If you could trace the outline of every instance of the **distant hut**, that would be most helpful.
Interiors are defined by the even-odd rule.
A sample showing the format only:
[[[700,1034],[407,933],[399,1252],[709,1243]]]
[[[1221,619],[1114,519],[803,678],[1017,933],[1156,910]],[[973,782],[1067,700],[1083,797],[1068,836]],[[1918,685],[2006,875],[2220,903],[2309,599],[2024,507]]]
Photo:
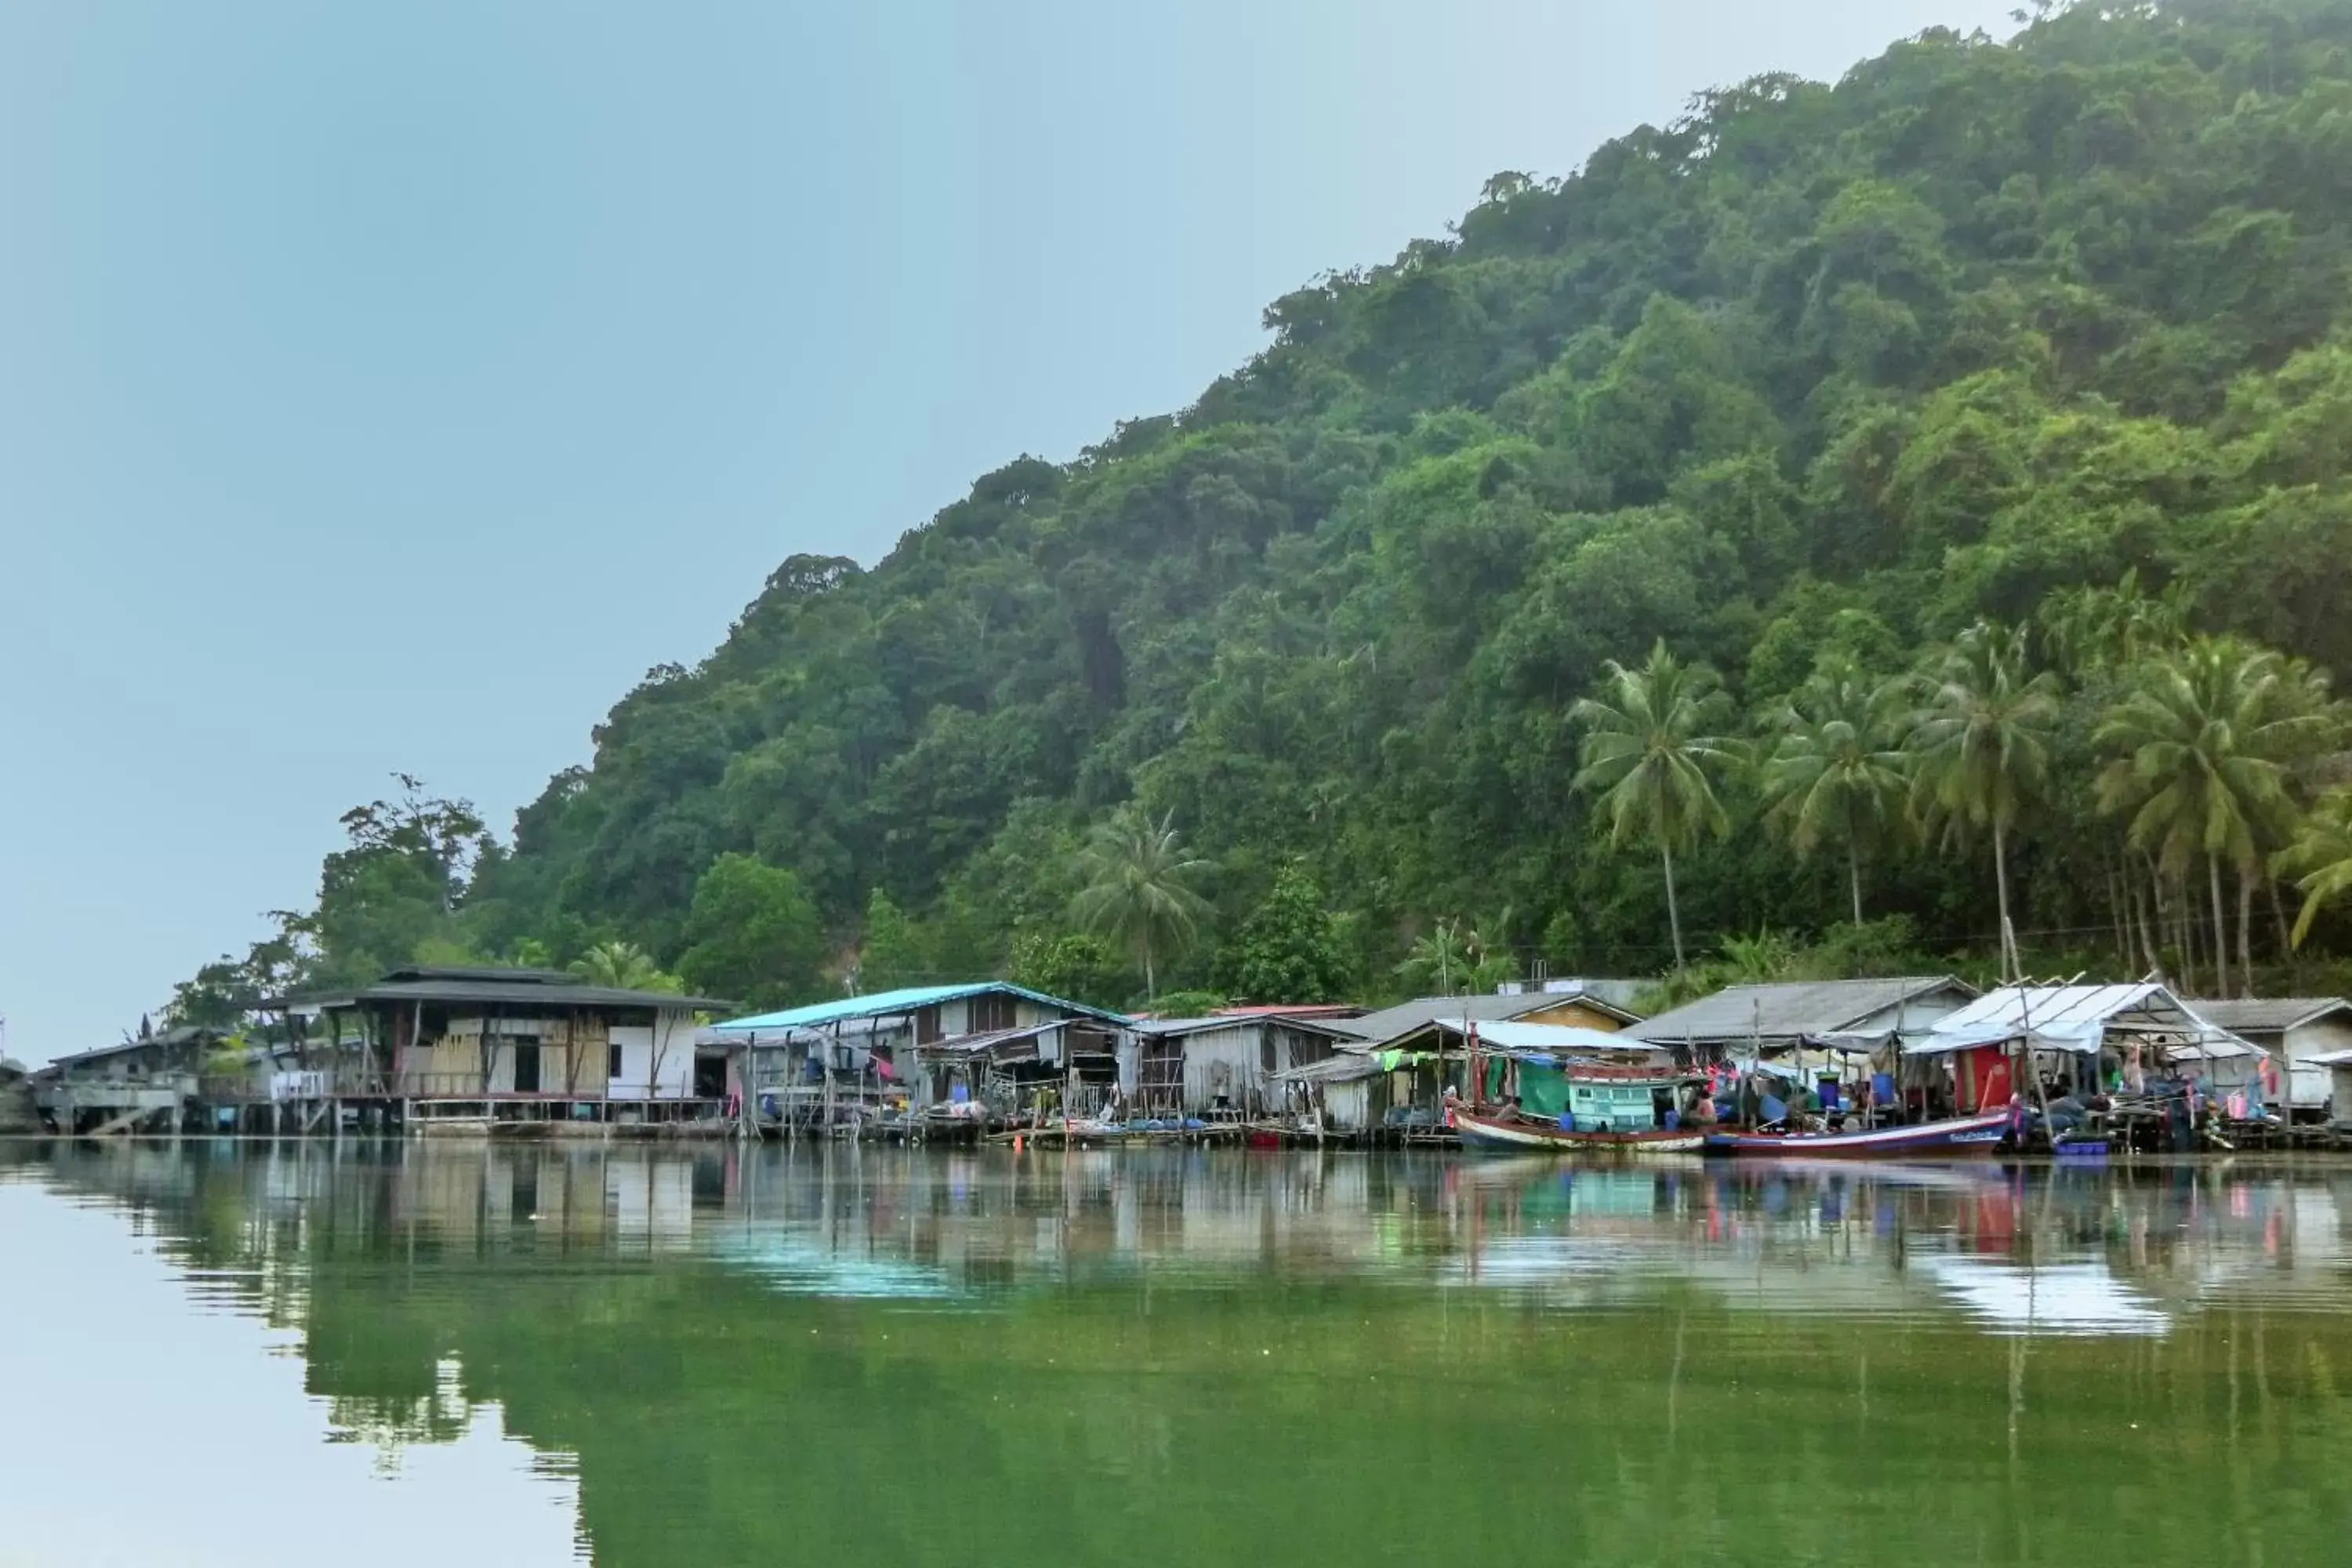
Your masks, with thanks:
[[[2284,1081],[2284,1102],[2296,1115],[2310,1119],[2324,1119],[2331,1103],[2352,1110],[2352,1102],[2336,1092],[2332,1067],[2318,1058],[2352,1050],[2352,1003],[2339,997],[2189,1001],[2188,1005],[2209,1022],[2229,1031],[2266,1052]]]

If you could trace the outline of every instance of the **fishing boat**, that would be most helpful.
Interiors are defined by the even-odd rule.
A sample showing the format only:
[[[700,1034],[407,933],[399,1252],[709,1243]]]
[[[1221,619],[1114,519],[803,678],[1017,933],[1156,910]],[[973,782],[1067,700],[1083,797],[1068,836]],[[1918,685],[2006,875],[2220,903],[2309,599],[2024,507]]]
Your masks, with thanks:
[[[1475,1112],[1456,1105],[1450,1112],[1449,1121],[1465,1149],[1508,1152],[1613,1152],[1631,1154],[1659,1154],[1696,1152],[1703,1148],[1706,1135],[1696,1131],[1651,1128],[1629,1131],[1578,1130],[1512,1115]]]
[[[1809,1158],[1906,1158],[1980,1155],[1995,1152],[2010,1129],[2011,1113],[2004,1109],[1928,1122],[1840,1132],[1759,1132],[1715,1131],[1705,1136],[1705,1147],[1709,1153],[1740,1156],[1771,1156]]]

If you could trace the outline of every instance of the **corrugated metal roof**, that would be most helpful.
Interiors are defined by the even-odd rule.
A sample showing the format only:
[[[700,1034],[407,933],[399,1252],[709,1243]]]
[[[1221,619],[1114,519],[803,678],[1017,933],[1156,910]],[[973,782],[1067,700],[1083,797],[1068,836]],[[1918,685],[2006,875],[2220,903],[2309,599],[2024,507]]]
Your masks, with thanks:
[[[2352,1011],[2352,1003],[2341,997],[2253,999],[2189,999],[2188,1005],[2208,1021],[2232,1032],[2278,1033],[2310,1023],[2338,1011]]]
[[[1192,1017],[1138,1019],[1130,1026],[1140,1035],[1160,1037],[1177,1037],[1224,1028],[1245,1029],[1273,1025],[1341,1040],[1354,1037],[1349,1031],[1353,1019],[1315,1018],[1292,1015],[1259,1014],[1234,1016],[1220,1014]]]
[[[1612,1002],[1594,989],[1558,993],[1528,992],[1521,994],[1419,998],[1358,1017],[1331,1020],[1334,1028],[1367,1040],[1387,1040],[1442,1018],[1458,1019],[1466,1016],[1484,1022],[1516,1019],[1553,1007],[1574,1004],[1591,1005],[1631,1021],[1637,1016],[1622,1004]]]
[[[1276,1082],[1351,1082],[1381,1076],[1383,1070],[1376,1056],[1360,1051],[1343,1051],[1328,1058],[1275,1073],[1271,1077]]]
[[[1655,1043],[1776,1041],[1831,1034],[1854,1028],[1878,1014],[1948,990],[1956,1003],[1976,996],[1974,988],[1949,975],[1736,985],[1632,1026],[1627,1032]]]
[[[1477,1023],[1476,1029],[1481,1046],[1502,1051],[1522,1051],[1572,1055],[1601,1051],[1651,1053],[1655,1049],[1650,1043],[1628,1033],[1615,1033],[1578,1026],[1512,1021]],[[1454,1021],[1434,1020],[1434,1026],[1449,1034],[1463,1034],[1463,1026]]]
[[[723,1031],[780,1030],[801,1027],[818,1027],[840,1022],[911,1013],[947,1002],[987,994],[1009,994],[1065,1011],[1123,1026],[1130,1022],[1125,1016],[1036,992],[1008,982],[986,981],[960,984],[903,988],[723,1021],[712,1027]]]
[[[1219,1008],[1215,1016],[1223,1017],[1345,1018],[1360,1015],[1365,1010],[1357,1005],[1346,1003],[1328,1004],[1253,1004]]]
[[[604,1007],[724,1012],[735,1004],[720,999],[589,985],[567,975],[562,984],[537,976],[537,972],[524,972],[525,979],[456,978],[395,980],[343,992],[276,999],[261,1004],[261,1010],[274,1011],[289,1006],[340,1009],[372,1001],[424,1002],[462,1005]]]

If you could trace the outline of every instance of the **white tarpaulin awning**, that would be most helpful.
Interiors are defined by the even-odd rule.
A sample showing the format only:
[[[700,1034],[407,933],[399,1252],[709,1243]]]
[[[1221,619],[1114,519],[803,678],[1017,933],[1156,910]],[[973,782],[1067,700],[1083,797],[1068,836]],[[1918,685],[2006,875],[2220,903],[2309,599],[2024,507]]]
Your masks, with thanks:
[[[2159,983],[2143,982],[2127,984],[2006,986],[1990,993],[1938,1021],[1933,1030],[1905,1041],[1905,1055],[1930,1056],[2024,1040],[2038,1049],[2088,1053],[2096,1052],[2111,1032],[2142,1038],[2172,1057],[2208,1059],[2260,1055],[2258,1047],[2205,1019]]]

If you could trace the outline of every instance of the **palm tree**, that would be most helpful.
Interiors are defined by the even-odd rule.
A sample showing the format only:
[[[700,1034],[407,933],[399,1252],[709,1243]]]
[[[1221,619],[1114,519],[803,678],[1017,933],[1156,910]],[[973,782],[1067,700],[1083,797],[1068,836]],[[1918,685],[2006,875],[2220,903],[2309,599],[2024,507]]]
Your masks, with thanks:
[[[1874,685],[1849,664],[1821,669],[1791,696],[1780,721],[1783,733],[1763,766],[1762,782],[1771,821],[1787,831],[1799,856],[1808,858],[1825,843],[1842,846],[1847,858],[1853,921],[1863,923],[1860,868],[1864,857],[1902,826],[1910,758],[1900,749],[1905,690],[1896,681]]]
[[[2293,944],[2299,949],[2321,910],[2352,889],[2352,788],[2340,788],[2323,795],[2298,826],[2292,843],[2276,856],[2273,866],[2280,874],[2297,877],[2296,886],[2305,898],[2292,934]]]
[[[1193,885],[1213,868],[1211,861],[1189,855],[1169,813],[1156,822],[1131,802],[1095,827],[1078,856],[1078,868],[1086,884],[1072,902],[1073,915],[1086,930],[1126,945],[1144,967],[1147,996],[1156,995],[1156,963],[1159,953],[1179,954],[1192,943],[1211,908]]]
[[[2216,994],[2228,994],[2228,930],[2222,906],[2221,876],[2225,864],[2248,879],[2263,868],[2262,840],[2292,814],[2288,763],[2307,747],[2309,735],[2326,718],[2297,701],[2286,665],[2276,655],[2202,638],[2172,658],[2143,668],[2137,689],[2107,712],[2094,739],[2117,756],[2097,781],[2100,809],[2112,813],[2130,810],[2129,840],[2175,877],[2186,876],[2200,858],[2205,861],[2213,924]]]
[[[570,972],[593,985],[613,989],[677,993],[683,989],[681,981],[663,970],[650,953],[632,942],[614,941],[593,945],[569,966]]]
[[[1417,986],[1434,984],[1438,995],[1454,995],[1454,982],[1456,974],[1469,975],[1474,966],[1469,946],[1457,921],[1449,918],[1438,920],[1431,931],[1413,942],[1404,961],[1397,966],[1397,972]]]
[[[1925,817],[1939,822],[1954,837],[1989,828],[1994,854],[2003,976],[2015,979],[2022,970],[2010,910],[2007,858],[2010,840],[2045,784],[2048,739],[2060,707],[2056,679],[2048,671],[2028,675],[2026,631],[1979,621],[1959,634],[1927,682],[1926,700],[1905,742],[1914,758],[1913,799]]]
[[[1579,700],[1570,717],[1586,728],[1575,788],[1601,791],[1613,846],[1642,837],[1655,843],[1661,852],[1676,971],[1686,965],[1674,873],[1674,852],[1705,834],[1727,832],[1728,818],[1715,792],[1714,777],[1728,772],[1742,760],[1738,742],[1719,731],[1727,725],[1732,707],[1709,667],[1678,662],[1660,639],[1643,666],[1632,669],[1610,660],[1601,696]]]

